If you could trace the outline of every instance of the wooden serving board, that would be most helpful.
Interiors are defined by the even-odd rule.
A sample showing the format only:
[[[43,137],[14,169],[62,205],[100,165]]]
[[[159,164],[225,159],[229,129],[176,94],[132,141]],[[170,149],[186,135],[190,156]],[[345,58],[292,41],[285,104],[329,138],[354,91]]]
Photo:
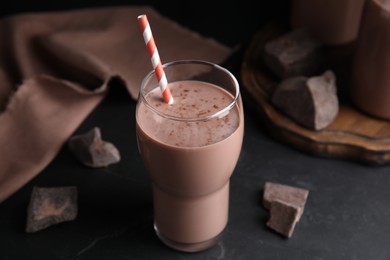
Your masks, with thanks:
[[[262,62],[262,57],[263,47],[266,42],[286,32],[286,28],[277,22],[271,23],[256,33],[244,55],[241,71],[241,78],[243,86],[243,98],[245,102],[253,105],[261,113],[264,118],[268,132],[277,139],[301,151],[320,156],[343,159],[348,159],[372,165],[385,165],[390,164],[390,121],[383,120],[371,117],[359,111],[344,98],[343,94],[345,87],[338,83],[337,85],[340,104],[338,116],[329,126],[322,130],[311,130],[301,126],[285,115],[270,103],[270,98],[275,88],[279,81],[274,77],[270,73]]]

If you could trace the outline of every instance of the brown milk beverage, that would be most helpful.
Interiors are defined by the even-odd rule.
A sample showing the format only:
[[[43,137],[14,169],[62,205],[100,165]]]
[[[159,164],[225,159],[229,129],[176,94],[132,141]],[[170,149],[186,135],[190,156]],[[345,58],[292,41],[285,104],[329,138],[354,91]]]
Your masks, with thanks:
[[[359,35],[353,61],[350,91],[351,98],[358,107],[369,114],[380,118],[390,119],[390,0],[368,0],[363,15],[360,35]]]
[[[173,82],[169,84],[174,100],[173,105],[167,105],[161,101],[161,91],[157,88],[147,94],[146,99],[152,108],[173,117],[190,118],[190,121],[171,120],[154,112],[143,103],[138,106],[136,113],[138,143],[140,152],[153,184],[155,227],[160,238],[166,242],[193,244],[205,242],[218,236],[224,230],[228,220],[229,190],[229,180],[237,162],[242,145],[244,124],[241,99],[239,105],[234,104],[231,110],[217,118],[206,120],[196,121],[196,118],[204,118],[213,114],[232,103],[233,96],[223,89],[209,83],[191,80],[185,81]]]
[[[291,24],[293,28],[299,28],[303,27],[307,28],[310,34],[318,40],[325,44],[334,45],[347,44],[353,42],[357,37],[359,30],[361,16],[365,0],[292,0],[291,5]]]

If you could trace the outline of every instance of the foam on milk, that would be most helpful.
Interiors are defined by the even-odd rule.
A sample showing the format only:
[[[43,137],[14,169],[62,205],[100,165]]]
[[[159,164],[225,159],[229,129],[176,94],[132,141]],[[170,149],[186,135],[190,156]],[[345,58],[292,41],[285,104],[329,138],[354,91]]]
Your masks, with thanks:
[[[184,147],[199,147],[215,143],[220,141],[231,135],[237,129],[239,122],[239,116],[238,109],[235,105],[226,115],[219,118],[215,118],[205,121],[197,121],[185,122],[178,120],[168,120],[162,116],[149,110],[145,106],[141,106],[138,115],[142,116],[142,120],[138,119],[143,131],[155,139],[163,143],[170,145]],[[206,82],[196,81],[180,81],[169,84],[174,100],[173,104],[169,105],[162,102],[160,89],[156,88],[146,95],[145,98],[152,107],[164,114],[178,118],[190,118],[194,120],[197,118],[202,118],[214,114],[230,104],[233,99],[231,94],[219,87]]]

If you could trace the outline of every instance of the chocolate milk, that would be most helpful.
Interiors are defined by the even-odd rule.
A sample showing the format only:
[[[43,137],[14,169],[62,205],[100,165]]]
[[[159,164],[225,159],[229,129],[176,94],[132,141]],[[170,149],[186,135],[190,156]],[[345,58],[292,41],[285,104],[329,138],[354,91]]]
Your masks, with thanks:
[[[293,28],[299,28],[303,27],[307,28],[310,34],[322,43],[332,45],[348,44],[356,39],[359,31],[361,16],[365,0],[292,0],[291,9],[291,24]]]
[[[244,123],[241,100],[227,112],[214,119],[197,121],[197,118],[206,118],[221,110],[232,102],[233,98],[228,92],[214,85],[199,81],[180,81],[169,84],[174,100],[173,105],[168,105],[161,102],[161,94],[158,87],[146,95],[146,99],[149,105],[159,113],[153,111],[143,103],[138,104],[136,114],[138,143],[140,152],[153,184],[155,225],[156,230],[162,241],[173,247],[187,251],[197,251],[203,247],[208,247],[207,243],[218,237],[226,227],[228,219],[229,191],[229,179],[236,165],[242,146]],[[180,121],[176,118],[186,118],[190,121]],[[173,116],[177,119],[166,119]]]
[[[353,61],[350,91],[351,98],[358,107],[369,114],[381,118],[390,119],[390,26],[390,0],[368,0],[362,19],[361,31],[357,43],[355,54]]]

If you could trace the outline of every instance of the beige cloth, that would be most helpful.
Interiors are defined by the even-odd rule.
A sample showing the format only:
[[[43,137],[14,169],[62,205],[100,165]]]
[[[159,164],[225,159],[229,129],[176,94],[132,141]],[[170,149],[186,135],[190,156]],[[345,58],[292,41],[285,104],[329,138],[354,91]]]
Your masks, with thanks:
[[[179,59],[203,59],[221,64],[231,53],[230,49],[211,39],[207,39],[158,14],[155,10],[144,5],[134,7],[111,7],[16,15],[4,18],[0,22],[0,160],[0,203],[6,199],[42,171],[52,160],[67,140],[91,111],[99,104],[105,96],[110,80],[116,77],[123,81],[131,95],[136,100],[141,80],[152,67],[136,17],[141,14],[147,14],[163,63]]]

